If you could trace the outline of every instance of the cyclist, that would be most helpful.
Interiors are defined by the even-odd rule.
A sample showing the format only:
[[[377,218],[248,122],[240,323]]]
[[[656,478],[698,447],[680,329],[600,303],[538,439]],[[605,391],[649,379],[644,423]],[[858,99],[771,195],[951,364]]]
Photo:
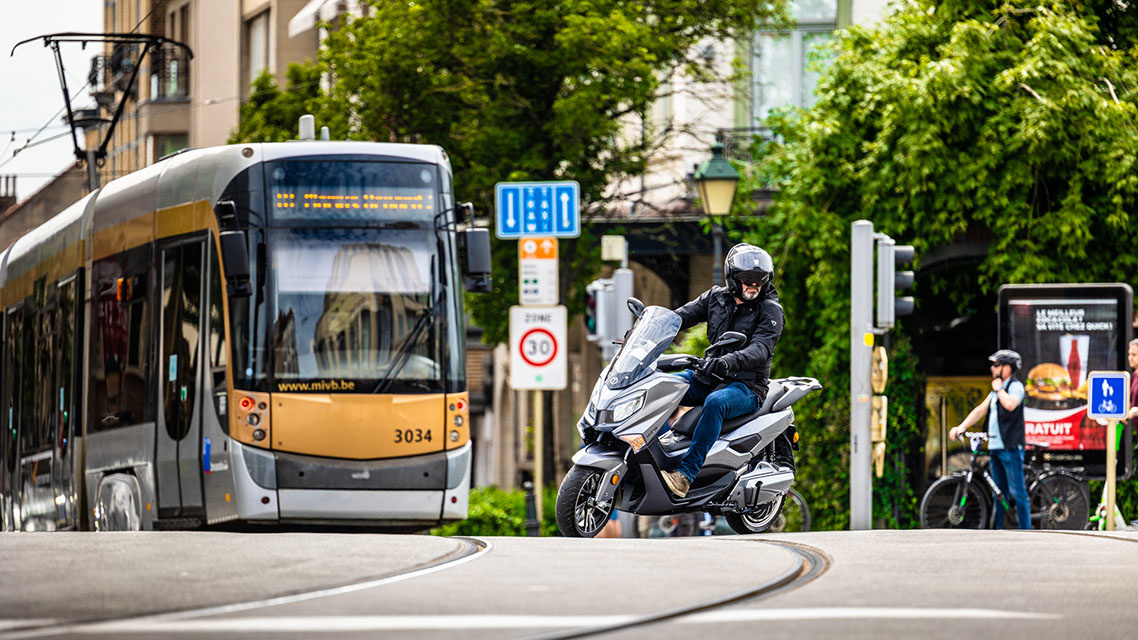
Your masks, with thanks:
[[[1000,490],[1012,497],[1015,503],[1018,525],[1020,529],[1031,529],[1030,506],[1023,473],[1025,432],[1023,400],[1026,394],[1024,385],[1013,375],[1022,365],[1022,359],[1016,351],[1004,349],[989,355],[992,391],[980,404],[975,407],[961,423],[948,432],[951,438],[958,438],[970,426],[978,423],[987,415],[988,446],[990,454],[990,472]],[[1000,500],[996,500],[994,517],[996,529],[1003,529],[1004,508]]]

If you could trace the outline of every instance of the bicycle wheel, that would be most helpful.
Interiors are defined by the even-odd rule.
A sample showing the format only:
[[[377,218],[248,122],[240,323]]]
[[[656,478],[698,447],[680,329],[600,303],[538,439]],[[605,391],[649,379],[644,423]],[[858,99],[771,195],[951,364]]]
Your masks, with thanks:
[[[935,481],[928,489],[922,499],[920,510],[920,520],[922,528],[949,528],[982,529],[988,526],[988,504],[984,495],[975,484],[966,483],[963,476],[948,476]]]
[[[784,532],[801,532],[810,531],[811,525],[811,515],[805,500],[799,493],[792,489],[787,494],[782,511],[768,530],[775,533]]]
[[[1043,476],[1033,484],[1029,491],[1031,506],[1033,525],[1041,529],[1079,530],[1086,526],[1090,514],[1089,500],[1081,482],[1070,476],[1063,474]]]

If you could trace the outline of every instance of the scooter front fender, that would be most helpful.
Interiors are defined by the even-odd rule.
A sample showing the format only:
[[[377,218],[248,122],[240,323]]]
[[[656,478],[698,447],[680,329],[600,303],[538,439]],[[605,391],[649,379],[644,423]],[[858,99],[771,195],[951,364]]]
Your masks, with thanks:
[[[593,443],[577,451],[572,457],[572,461],[576,466],[596,468],[606,471],[625,464],[624,460],[625,456],[624,452],[614,450],[599,444]]]
[[[598,469],[603,474],[595,495],[596,503],[606,505],[611,502],[618,486],[627,471],[627,465],[623,453],[596,444],[592,444],[580,450],[573,456],[572,460],[575,466]]]

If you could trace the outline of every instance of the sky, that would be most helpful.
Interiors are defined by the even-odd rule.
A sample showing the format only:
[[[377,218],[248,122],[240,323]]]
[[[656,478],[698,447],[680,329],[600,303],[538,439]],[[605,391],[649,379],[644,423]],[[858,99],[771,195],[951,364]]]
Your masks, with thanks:
[[[46,34],[64,32],[103,32],[103,0],[3,0],[3,17],[0,21],[0,142],[0,176],[17,175],[17,196],[23,201],[75,162],[74,147],[66,125],[66,114],[61,111],[64,103],[53,52],[38,40],[22,45],[12,55],[12,48],[22,40]],[[70,93],[75,97],[76,91],[85,85],[91,57],[101,52],[101,45],[91,44],[84,51],[79,44],[60,44]],[[84,90],[73,103],[74,108],[91,106],[93,101]],[[13,157],[13,152],[21,148],[45,124],[49,125],[32,141],[32,145]],[[41,144],[36,143],[62,134],[58,139]]]

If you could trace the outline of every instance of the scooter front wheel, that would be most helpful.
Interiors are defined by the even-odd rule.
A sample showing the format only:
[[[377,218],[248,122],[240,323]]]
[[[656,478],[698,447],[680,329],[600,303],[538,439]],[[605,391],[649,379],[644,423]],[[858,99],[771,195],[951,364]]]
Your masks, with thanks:
[[[556,519],[560,531],[564,537],[595,537],[607,523],[615,506],[615,499],[606,507],[600,507],[595,502],[595,497],[603,476],[603,471],[593,468],[573,466],[568,472],[559,489],[556,502]]]

